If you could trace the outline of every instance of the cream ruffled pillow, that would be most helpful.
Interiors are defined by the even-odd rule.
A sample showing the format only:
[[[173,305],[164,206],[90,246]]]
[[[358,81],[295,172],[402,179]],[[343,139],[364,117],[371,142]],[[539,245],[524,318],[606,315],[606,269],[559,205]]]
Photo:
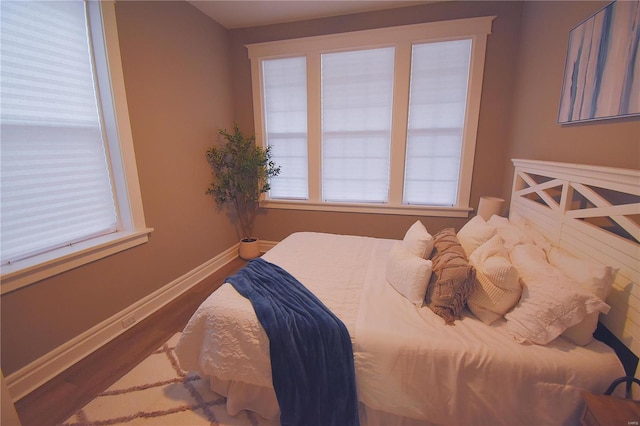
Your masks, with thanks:
[[[483,322],[490,324],[499,319],[516,305],[521,295],[522,291],[517,270],[510,262],[502,240],[500,236],[496,235],[475,250],[470,258],[470,263],[476,268],[476,285],[469,297],[467,303],[472,313]]]
[[[552,248],[546,253],[550,264],[556,267],[564,274],[571,279],[580,284],[582,288],[594,294],[603,301],[605,301],[610,292],[618,270],[592,261],[578,258],[558,248]],[[599,312],[594,312],[589,314],[579,323],[569,328],[563,332],[562,336],[581,346],[589,344],[593,339],[593,334],[597,326],[599,316]]]
[[[589,314],[597,312],[607,313],[610,307],[594,294],[582,288],[579,284],[567,277],[555,267],[547,262],[543,249],[532,244],[522,244],[514,247],[509,253],[511,262],[517,269],[523,284],[523,293],[519,302],[514,309],[506,314],[507,328],[517,342],[530,342],[544,345],[561,335],[566,329],[579,323]]]

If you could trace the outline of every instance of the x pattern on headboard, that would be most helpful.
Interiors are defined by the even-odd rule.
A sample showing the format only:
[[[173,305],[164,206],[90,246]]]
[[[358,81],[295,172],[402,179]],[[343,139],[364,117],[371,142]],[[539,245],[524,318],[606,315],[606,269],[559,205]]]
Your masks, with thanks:
[[[640,354],[640,171],[603,167],[530,160],[512,160],[516,167],[511,198],[510,212],[516,212],[527,219],[554,244],[579,257],[588,258],[618,269],[615,282],[607,301],[611,308],[610,313],[601,316],[601,322],[637,355]]]

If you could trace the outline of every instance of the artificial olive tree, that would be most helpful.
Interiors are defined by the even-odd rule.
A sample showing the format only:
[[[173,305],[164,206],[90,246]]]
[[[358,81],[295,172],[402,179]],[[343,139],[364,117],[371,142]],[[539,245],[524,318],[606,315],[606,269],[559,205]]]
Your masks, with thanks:
[[[226,140],[221,146],[209,148],[206,153],[207,158],[212,170],[213,180],[206,193],[212,195],[220,208],[227,207],[235,214],[240,232],[242,241],[248,241],[253,239],[253,226],[261,195],[270,190],[269,179],[279,174],[280,168],[272,161],[271,145],[265,149],[255,144],[255,136],[245,136],[240,130],[238,124],[234,123],[233,132],[229,133],[226,129],[218,129],[219,134]]]

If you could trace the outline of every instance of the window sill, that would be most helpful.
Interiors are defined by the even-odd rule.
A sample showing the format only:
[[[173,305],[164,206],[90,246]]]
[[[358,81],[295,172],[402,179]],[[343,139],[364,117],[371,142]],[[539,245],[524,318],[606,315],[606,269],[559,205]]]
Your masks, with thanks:
[[[378,205],[351,203],[323,203],[307,201],[277,200],[265,200],[260,203],[261,207],[269,209],[303,210],[341,212],[380,214],[416,216],[455,217],[466,218],[472,209],[463,207],[449,207],[406,205]]]
[[[29,285],[41,280],[111,255],[147,242],[149,234],[153,231],[152,227],[135,231],[114,233],[62,248],[7,265],[2,266],[2,272],[0,289],[1,295]]]

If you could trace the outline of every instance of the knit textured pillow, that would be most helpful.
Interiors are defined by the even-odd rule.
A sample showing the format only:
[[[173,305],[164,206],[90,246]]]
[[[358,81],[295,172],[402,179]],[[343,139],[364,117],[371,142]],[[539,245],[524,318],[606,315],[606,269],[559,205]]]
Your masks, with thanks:
[[[491,239],[476,249],[469,258],[470,263],[476,270],[476,278],[475,287],[468,298],[468,306],[472,313],[485,323],[490,324],[497,320],[514,307],[520,298],[522,291],[517,270],[510,262],[502,240],[499,235],[494,235]]]
[[[467,302],[467,299],[475,284],[475,271],[466,258],[465,252],[457,238],[454,228],[445,228],[434,236],[434,253],[432,257],[433,270],[424,303],[435,313],[443,318],[446,324],[453,324],[454,320],[458,319]]]

